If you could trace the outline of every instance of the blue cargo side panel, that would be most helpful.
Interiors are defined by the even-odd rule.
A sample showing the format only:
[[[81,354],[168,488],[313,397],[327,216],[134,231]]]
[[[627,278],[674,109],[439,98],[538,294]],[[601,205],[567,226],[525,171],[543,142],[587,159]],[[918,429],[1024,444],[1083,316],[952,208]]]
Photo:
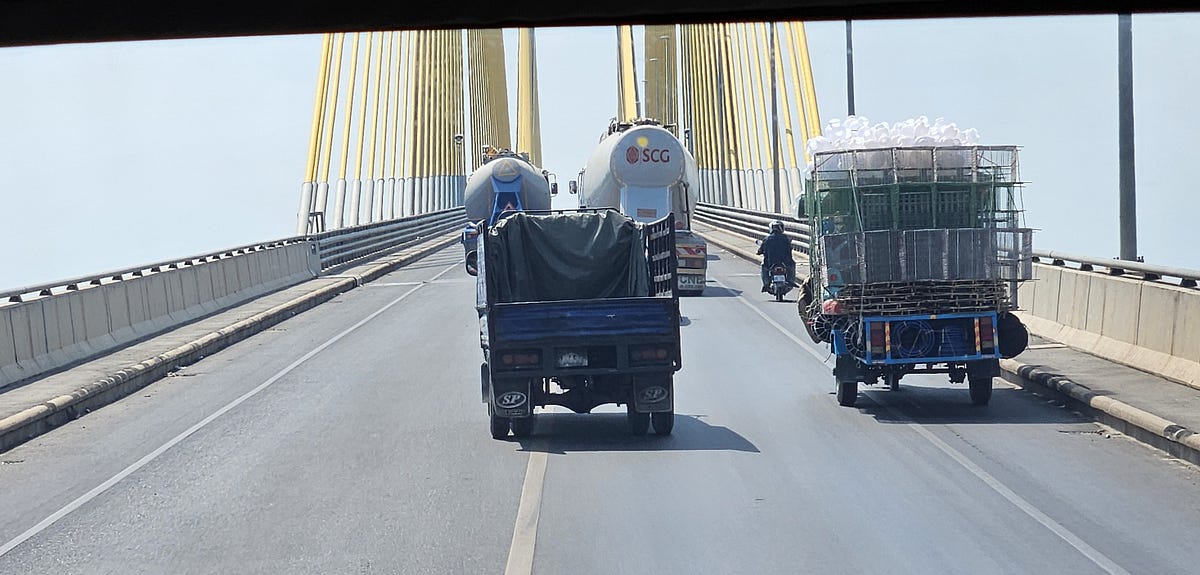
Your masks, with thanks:
[[[611,299],[495,304],[488,314],[496,341],[531,341],[562,338],[644,335],[675,337],[675,300],[668,298],[616,298]]]

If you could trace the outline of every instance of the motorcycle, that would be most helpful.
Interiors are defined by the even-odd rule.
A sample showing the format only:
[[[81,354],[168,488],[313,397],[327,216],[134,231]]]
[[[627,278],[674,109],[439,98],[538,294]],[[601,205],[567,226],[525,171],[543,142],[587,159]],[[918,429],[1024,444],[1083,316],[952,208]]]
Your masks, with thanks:
[[[784,296],[794,288],[789,280],[787,267],[783,264],[776,264],[770,268],[769,274],[770,283],[768,285],[768,293],[774,296],[777,302],[783,301]]]

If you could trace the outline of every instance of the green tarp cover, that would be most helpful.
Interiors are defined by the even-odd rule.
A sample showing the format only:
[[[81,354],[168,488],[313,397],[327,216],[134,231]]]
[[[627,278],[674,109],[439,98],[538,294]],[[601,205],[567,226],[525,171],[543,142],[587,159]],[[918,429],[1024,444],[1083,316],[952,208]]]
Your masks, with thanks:
[[[542,215],[519,213],[503,219],[490,229],[485,240],[485,272],[488,277],[488,289],[494,291],[490,301],[500,303],[649,296],[649,281],[642,227],[633,220],[615,211]]]

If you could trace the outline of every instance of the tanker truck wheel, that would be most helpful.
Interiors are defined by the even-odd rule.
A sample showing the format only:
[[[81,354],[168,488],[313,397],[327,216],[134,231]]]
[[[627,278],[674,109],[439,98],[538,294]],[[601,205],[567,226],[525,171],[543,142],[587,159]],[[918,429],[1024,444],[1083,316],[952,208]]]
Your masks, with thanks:
[[[635,409],[632,403],[626,404],[627,410],[627,418],[632,434],[636,436],[641,436],[646,434],[649,429],[651,421],[651,414],[638,412]]]

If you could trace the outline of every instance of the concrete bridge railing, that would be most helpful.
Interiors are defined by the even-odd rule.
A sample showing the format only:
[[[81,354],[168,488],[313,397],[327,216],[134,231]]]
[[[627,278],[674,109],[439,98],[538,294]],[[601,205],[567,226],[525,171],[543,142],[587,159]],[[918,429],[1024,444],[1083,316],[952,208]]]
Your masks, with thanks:
[[[291,238],[42,285],[8,290],[0,295],[0,388],[93,357],[270,292],[315,277],[320,270],[315,245],[305,238]]]
[[[1135,262],[1070,257],[1052,252],[1034,252],[1053,263],[1039,263],[1034,266],[1035,281],[1024,283],[1019,289],[1019,299],[1024,310],[1020,315],[1033,332],[1108,359],[1200,388],[1200,290],[1195,287],[1200,271],[1146,265]],[[1167,281],[1168,277],[1177,278],[1179,286]]]
[[[312,237],[294,237],[229,249],[212,253],[0,292],[0,388],[93,358],[280,289],[284,289],[353,263],[445,232],[467,221],[462,208],[332,231]]]
[[[1034,263],[1034,280],[1022,283],[1018,290],[1019,315],[1032,332],[1104,358],[1200,388],[1200,289],[1196,288],[1200,271],[1035,250],[1037,259],[1051,263]],[[746,237],[762,238],[768,221],[782,219],[800,254],[807,254],[809,228],[806,223],[788,216],[701,203],[696,212],[697,221]]]

